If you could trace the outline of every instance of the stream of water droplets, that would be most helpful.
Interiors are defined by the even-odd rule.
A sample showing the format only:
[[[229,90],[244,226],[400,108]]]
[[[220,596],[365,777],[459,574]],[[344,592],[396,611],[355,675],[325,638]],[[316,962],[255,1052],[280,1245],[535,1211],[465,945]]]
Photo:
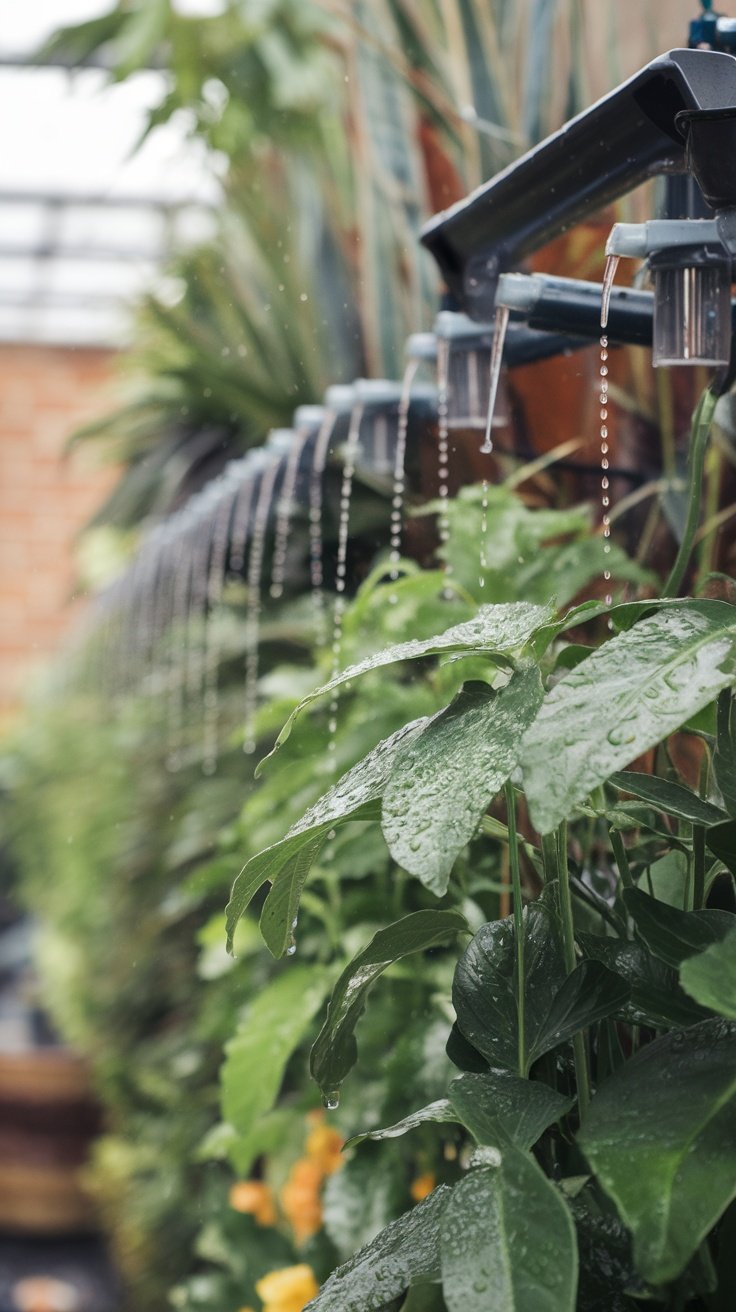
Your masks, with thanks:
[[[292,519],[294,511],[294,499],[301,456],[309,436],[309,431],[295,439],[287,458],[275,526],[270,591],[270,595],[274,600],[283,596],[288,546]]]
[[[449,364],[450,342],[441,338],[437,342],[437,384],[438,390],[437,403],[438,441],[438,492],[440,507],[437,524],[440,550],[446,546],[450,537],[450,531],[448,510],[449,488],[449,426],[448,422],[449,394]],[[452,565],[445,559],[444,566],[445,577],[449,579],[452,574]]]
[[[402,389],[398,410],[397,433],[394,459],[390,527],[389,559],[391,566],[389,578],[392,583],[396,582],[399,576],[398,566],[401,558],[405,492],[405,461],[412,387],[420,364],[418,358],[408,361],[402,382]],[[389,595],[389,602],[395,604],[397,597],[393,590]]]
[[[322,523],[323,483],[331,438],[335,427],[336,415],[332,410],[325,414],[315,442],[309,480],[309,549],[311,594],[316,646],[321,649],[326,646],[327,638],[324,587]]]
[[[352,410],[344,453],[343,472],[340,495],[335,581],[335,598],[333,612],[331,678],[335,677],[340,671],[342,651],[343,621],[346,604],[345,597],[350,508],[355,467],[360,448],[360,430],[363,414],[363,406],[357,403]],[[334,689],[329,708],[329,737],[328,750],[334,753],[339,699],[339,689]]]
[[[231,475],[217,508],[213,528],[207,587],[204,649],[202,771],[206,774],[213,774],[217,768],[218,754],[219,685],[219,670],[222,649],[219,610],[225,582],[231,520],[236,502],[236,492]]]
[[[608,395],[608,337],[606,333],[611,293],[619,260],[618,256],[608,256],[604,272],[601,307],[601,324],[599,382],[600,453],[601,467],[601,508],[602,514],[603,552],[606,557],[610,554],[611,542],[609,458]],[[611,580],[611,572],[606,561],[604,565],[603,578],[606,586],[605,605],[612,605],[612,594],[608,591]]]
[[[247,575],[248,588],[245,633],[245,703],[243,752],[251,756],[256,750],[255,721],[257,708],[259,661],[260,621],[262,606],[262,581],[264,553],[269,517],[277,477],[283,462],[275,458],[263,473],[255,509]]]
[[[480,450],[481,454],[489,455],[493,452],[492,432],[493,420],[500,379],[505,341],[510,312],[507,306],[499,306],[496,312],[491,353],[488,404],[484,440]],[[488,565],[486,544],[489,494],[489,480],[487,476],[483,478],[482,489],[479,565],[479,585],[482,589],[485,585],[485,571]]]

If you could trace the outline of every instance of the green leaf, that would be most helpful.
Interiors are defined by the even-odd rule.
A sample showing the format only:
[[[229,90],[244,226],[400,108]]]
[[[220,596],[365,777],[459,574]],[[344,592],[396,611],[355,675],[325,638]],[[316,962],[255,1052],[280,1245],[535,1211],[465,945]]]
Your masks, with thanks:
[[[584,962],[566,977],[560,934],[556,919],[547,904],[538,900],[524,910],[524,968],[525,972],[524,1059],[525,1074],[537,1058],[570,1038],[582,1028],[620,1009],[629,995],[628,985],[599,963]],[[515,930],[511,919],[482,925],[458,963],[453,986],[453,1001],[461,1034],[494,1066],[519,1071],[519,1012],[517,991]]]
[[[736,817],[736,728],[734,724],[734,696],[728,690],[719,695],[717,709],[716,746],[713,758],[713,765],[716,783],[721,794],[724,804],[730,816]]]
[[[582,932],[577,934],[578,941],[587,957],[601,961],[626,981],[630,989],[630,997],[618,1016],[632,1024],[644,1025],[657,1029],[688,1026],[704,1018],[704,1012],[683,993],[678,984],[675,971],[649,952],[644,943],[623,941]]]
[[[278,1096],[287,1062],[303,1038],[330,987],[332,973],[321,965],[290,965],[259,992],[249,1007],[245,1018],[225,1047],[225,1060],[221,1070],[222,1115],[225,1122],[235,1128],[238,1137],[227,1148],[236,1170],[243,1174],[248,1171],[254,1157],[261,1151],[258,1135],[259,1120],[270,1110]]]
[[[688,1030],[672,1032],[644,1047],[602,1085],[592,1101],[578,1139],[602,1187],[611,1196],[633,1237],[636,1265],[643,1277],[657,1286],[675,1279],[736,1193],[736,1024],[717,1019],[706,1020]]]
[[[336,1248],[339,1260],[344,1261],[375,1237],[385,1226],[399,1215],[406,1203],[406,1182],[404,1165],[396,1155],[389,1155],[375,1151],[355,1155],[327,1180],[322,1197],[323,1224],[329,1238]]]
[[[729,1019],[736,1020],[736,927],[732,927],[723,939],[712,944],[704,951],[685,960],[680,968],[680,979],[683,989],[702,1005]]]
[[[453,626],[440,635],[425,639],[413,639],[382,650],[347,668],[302,699],[287,721],[278,737],[271,756],[280,748],[289,736],[295,719],[313,701],[363,674],[398,662],[442,655],[461,654],[509,657],[520,651],[541,627],[551,622],[555,614],[552,604],[541,606],[520,601],[506,604],[482,606],[473,619]]]
[[[656,809],[690,822],[708,826],[717,824],[727,817],[720,808],[700,799],[695,793],[679,784],[653,776],[627,771],[622,771],[611,775],[609,782],[622,791],[630,793],[648,802]]]
[[[366,1140],[381,1141],[399,1137],[422,1124],[429,1122],[458,1122],[458,1114],[448,1098],[439,1099],[416,1111],[411,1113],[398,1122],[386,1127],[357,1134],[346,1141],[345,1148],[351,1147]]]
[[[388,847],[397,863],[416,876],[437,895],[444,895],[455,860],[472,836],[485,810],[509,777],[517,763],[522,735],[534,717],[543,696],[540,674],[536,666],[528,666],[514,673],[508,683],[497,692],[484,683],[467,683],[452,703],[429,722],[420,739],[401,752],[390,774],[382,804],[382,828]]]
[[[532,1158],[510,1146],[502,1150],[484,1150],[496,1160],[473,1171],[453,1189],[441,1221],[442,1286],[448,1312],[488,1312],[491,1308],[511,1312],[574,1312],[577,1280],[577,1248],[573,1220],[563,1199]]]
[[[723,603],[704,603],[663,609],[637,623],[629,631],[615,636],[559,681],[547,695],[523,742],[522,765],[532,821],[541,834],[550,832],[593,790],[613,773],[667,736],[736,679],[736,609]]]
[[[334,988],[325,1022],[313,1046],[310,1058],[311,1073],[327,1098],[333,1098],[357,1058],[357,1047],[354,1030],[365,1004],[366,994],[375,981],[390,965],[410,954],[436,946],[449,936],[467,929],[467,923],[459,912],[452,910],[427,910],[412,913],[376,933],[368,945],[358,953],[343,971]]]
[[[294,824],[283,839],[251,858],[235,880],[226,913],[228,950],[232,951],[235,927],[258,889],[268,880],[275,881],[289,862],[270,908],[267,901],[262,928],[269,944],[284,951],[298,905],[298,895],[327,832],[336,825],[350,821],[378,817],[378,803],[396,753],[401,745],[421,732],[427,721],[423,719],[404,726],[377,745],[371,753],[349,771]],[[297,860],[303,848],[307,849],[302,860]]]
[[[712,853],[732,874],[736,876],[736,820],[730,820],[718,825],[714,826],[706,832],[706,845]]]
[[[390,1224],[371,1242],[346,1263],[334,1271],[315,1298],[305,1307],[305,1312],[380,1312],[391,1300],[399,1297],[412,1285],[439,1281],[440,1276],[439,1253],[439,1229],[442,1212],[451,1193],[449,1186],[439,1186],[423,1202]]]
[[[723,938],[736,923],[736,918],[732,913],[720,910],[683,911],[656,900],[639,889],[625,889],[623,896],[625,906],[634,921],[637,932],[653,954],[675,969],[687,958]]]
[[[479,1144],[501,1147],[509,1143],[522,1150],[530,1149],[549,1125],[556,1121],[571,1108],[573,1100],[542,1083],[525,1079],[503,1069],[481,1074],[463,1074],[450,1084],[449,1098],[452,1109]]]

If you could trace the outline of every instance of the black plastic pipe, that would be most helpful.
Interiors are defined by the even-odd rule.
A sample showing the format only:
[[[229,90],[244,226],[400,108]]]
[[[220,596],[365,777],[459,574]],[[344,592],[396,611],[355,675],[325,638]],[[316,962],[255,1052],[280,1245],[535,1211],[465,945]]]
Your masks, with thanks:
[[[448,285],[467,314],[478,320],[493,318],[495,283],[500,272],[518,267],[525,256],[653,175],[686,171],[684,140],[675,121],[681,111],[725,109],[736,106],[736,57],[715,51],[682,49],[661,56],[454,207],[435,217],[425,228],[421,239],[436,259]]]

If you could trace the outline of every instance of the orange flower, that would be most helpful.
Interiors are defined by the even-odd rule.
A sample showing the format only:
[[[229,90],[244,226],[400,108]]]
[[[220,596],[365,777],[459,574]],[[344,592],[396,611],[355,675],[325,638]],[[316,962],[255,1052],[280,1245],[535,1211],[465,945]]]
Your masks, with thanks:
[[[283,1210],[293,1229],[297,1242],[302,1243],[319,1230],[322,1218],[322,1212],[319,1194],[323,1178],[323,1173],[318,1163],[307,1156],[298,1160],[292,1167],[286,1182],[281,1192],[280,1199]]]
[[[329,1176],[339,1169],[343,1161],[341,1151],[344,1142],[338,1131],[331,1127],[324,1124],[317,1124],[309,1133],[306,1140],[306,1152],[308,1156],[319,1164],[324,1174]]]
[[[410,1187],[410,1194],[415,1203],[419,1203],[431,1193],[435,1187],[436,1183],[436,1178],[433,1172],[427,1172],[415,1178]]]
[[[256,1291],[264,1304],[263,1312],[301,1312],[308,1302],[315,1297],[319,1290],[313,1271],[307,1264],[300,1264],[271,1272],[256,1283]]]
[[[272,1194],[270,1187],[263,1182],[252,1180],[236,1182],[230,1189],[229,1198],[230,1206],[235,1210],[241,1213],[253,1215],[257,1223],[262,1226],[271,1226],[276,1223],[277,1217]]]

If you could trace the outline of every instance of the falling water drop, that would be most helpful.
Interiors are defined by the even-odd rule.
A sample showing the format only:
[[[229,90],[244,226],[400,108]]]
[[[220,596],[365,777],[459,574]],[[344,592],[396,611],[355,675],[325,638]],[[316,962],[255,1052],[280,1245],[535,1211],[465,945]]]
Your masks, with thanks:
[[[491,454],[493,450],[492,431],[494,413],[500,378],[505,340],[509,319],[509,309],[505,306],[499,306],[496,313],[491,355],[488,403],[484,441],[480,449],[481,454]],[[485,572],[488,567],[486,548],[489,495],[490,486],[488,478],[484,477],[482,487],[479,568],[479,585],[482,589],[485,585]]]
[[[611,295],[619,260],[616,255],[608,255],[606,262],[602,288],[599,381],[600,452],[601,460],[601,495],[603,546],[604,556],[608,556],[611,550],[610,485],[608,473],[609,467],[609,447],[608,410],[609,400],[608,337],[606,333]],[[604,583],[609,586],[611,579],[611,571],[606,567],[603,572]],[[609,607],[612,603],[612,596],[607,585],[604,601]]]
[[[335,581],[336,594],[333,608],[332,659],[331,677],[335,678],[339,672],[341,663],[343,624],[344,618],[350,507],[356,460],[360,449],[360,430],[363,414],[363,404],[356,403],[353,407],[344,453],[343,472],[340,495]],[[329,708],[329,737],[328,750],[334,753],[339,699],[339,690],[334,688]]]
[[[324,1093],[322,1100],[323,1106],[330,1111],[336,1110],[339,1106],[340,1097],[337,1089]]]
[[[409,359],[404,375],[398,411],[397,434],[394,463],[390,527],[390,579],[394,584],[400,575],[398,567],[401,556],[405,486],[405,460],[412,386],[420,364],[420,359]],[[394,591],[389,596],[389,601],[395,603],[397,599]]]
[[[258,692],[260,621],[262,605],[262,576],[265,545],[276,480],[283,462],[274,458],[263,473],[256,503],[247,572],[247,594],[245,637],[245,703],[243,752],[251,756],[256,750],[255,726]]]

